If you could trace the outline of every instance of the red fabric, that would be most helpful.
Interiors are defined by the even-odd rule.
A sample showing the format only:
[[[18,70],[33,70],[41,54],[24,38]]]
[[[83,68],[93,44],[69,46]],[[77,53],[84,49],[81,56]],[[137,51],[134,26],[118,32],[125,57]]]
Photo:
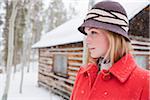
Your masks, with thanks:
[[[150,100],[149,89],[149,80],[150,72],[139,67],[136,64],[131,54],[128,54],[123,57],[117,62],[108,70],[102,70],[99,72],[98,73],[98,68],[96,64],[90,64],[81,67],[77,75],[76,79],[70,100]]]

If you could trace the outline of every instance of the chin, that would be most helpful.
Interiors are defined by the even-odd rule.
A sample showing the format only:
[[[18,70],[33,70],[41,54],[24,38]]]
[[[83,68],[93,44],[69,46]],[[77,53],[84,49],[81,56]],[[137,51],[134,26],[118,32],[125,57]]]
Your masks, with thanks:
[[[96,58],[94,59],[101,57],[96,55],[91,55],[92,58]]]

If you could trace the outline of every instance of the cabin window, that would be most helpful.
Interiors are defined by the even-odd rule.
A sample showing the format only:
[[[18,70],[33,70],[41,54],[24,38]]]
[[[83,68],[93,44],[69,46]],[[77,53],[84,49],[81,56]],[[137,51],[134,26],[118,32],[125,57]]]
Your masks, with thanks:
[[[137,64],[141,67],[143,67],[145,69],[149,68],[148,67],[148,56],[139,55],[135,55],[137,56],[134,56]]]
[[[62,54],[57,54],[55,55],[54,56],[54,64],[53,69],[54,73],[60,76],[67,77],[67,56]]]

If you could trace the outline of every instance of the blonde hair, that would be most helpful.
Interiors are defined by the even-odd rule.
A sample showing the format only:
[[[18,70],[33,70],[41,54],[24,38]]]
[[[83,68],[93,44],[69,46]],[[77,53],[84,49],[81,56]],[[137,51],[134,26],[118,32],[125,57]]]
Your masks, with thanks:
[[[111,31],[106,31],[108,34],[107,35],[109,43],[109,48],[107,52],[106,53],[104,58],[109,58],[111,62],[111,64],[114,64],[116,62],[125,55],[129,53],[133,50],[131,45],[129,41],[126,40],[123,36],[116,33],[110,32]],[[91,57],[90,58],[90,53],[88,50],[87,59],[87,63],[97,63],[97,60],[99,60]]]

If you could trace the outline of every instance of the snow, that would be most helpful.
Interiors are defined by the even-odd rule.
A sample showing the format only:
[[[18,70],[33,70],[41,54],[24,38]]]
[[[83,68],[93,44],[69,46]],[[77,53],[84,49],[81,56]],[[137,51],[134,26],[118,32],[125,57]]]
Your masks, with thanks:
[[[21,73],[19,72],[17,72],[14,76],[13,74],[11,78],[10,89],[8,97],[8,100],[62,100],[62,98],[58,96],[57,96],[46,89],[42,87],[38,87],[37,83],[38,73],[37,68],[35,62],[34,64],[32,63],[31,65],[35,65],[30,68],[30,72],[28,73],[27,74],[26,69],[25,69],[24,73],[25,71],[24,77],[23,90],[22,94],[19,93],[19,89],[21,77]],[[2,96],[2,94],[4,90],[5,76],[5,74],[0,74],[0,99]]]
[[[70,43],[73,43],[83,41],[84,37],[83,34],[80,33],[77,29],[81,24],[82,23],[85,16],[85,14],[81,15],[83,16],[77,16],[77,18],[74,18],[67,22],[63,24],[51,31],[44,35],[41,39],[41,40],[36,43],[31,47],[34,48],[38,48],[54,46],[59,45]],[[127,13],[129,19],[131,19],[145,7],[150,3],[146,0],[142,0],[141,2],[136,2],[138,1],[133,0],[133,2],[129,2],[129,0],[127,3],[127,0],[120,1],[121,0],[115,0],[118,1],[123,5]]]
[[[131,19],[144,8],[150,3],[148,0],[138,0],[140,1],[134,0],[130,1],[126,0],[120,0],[122,1],[116,0],[117,1],[121,2],[120,3],[125,9],[127,13],[128,18]]]

